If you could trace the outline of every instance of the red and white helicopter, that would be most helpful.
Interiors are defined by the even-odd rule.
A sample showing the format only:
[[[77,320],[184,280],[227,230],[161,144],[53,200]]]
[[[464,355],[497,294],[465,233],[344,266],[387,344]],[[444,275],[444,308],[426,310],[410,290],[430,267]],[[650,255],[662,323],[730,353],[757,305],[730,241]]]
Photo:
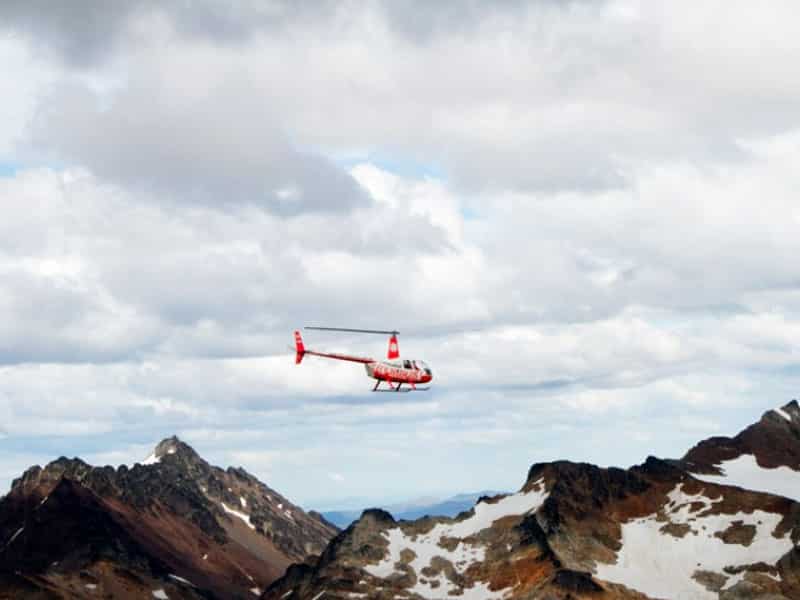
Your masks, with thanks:
[[[294,331],[296,355],[296,364],[300,364],[305,354],[364,364],[368,376],[377,380],[372,392],[385,392],[392,391],[396,392],[423,391],[430,389],[416,386],[431,382],[433,377],[431,369],[424,361],[416,360],[400,359],[399,349],[397,337],[399,331],[390,331],[324,327],[305,327],[306,330],[312,330],[379,334],[390,335],[386,362],[371,358],[316,351],[305,348],[303,340],[299,331]],[[388,385],[388,390],[379,389],[380,384],[385,381]],[[409,387],[403,389],[404,384]]]

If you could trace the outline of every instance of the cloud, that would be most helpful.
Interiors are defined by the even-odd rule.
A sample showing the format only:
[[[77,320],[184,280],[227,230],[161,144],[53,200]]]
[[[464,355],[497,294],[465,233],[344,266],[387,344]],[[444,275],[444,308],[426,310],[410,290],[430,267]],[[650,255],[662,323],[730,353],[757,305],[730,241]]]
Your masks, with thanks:
[[[336,205],[358,202],[357,189],[324,156],[382,154],[438,165],[464,192],[511,190],[522,192],[585,191],[629,188],[636,169],[647,162],[684,160],[737,165],[749,159],[739,141],[773,135],[800,126],[799,89],[789,67],[800,51],[791,27],[791,4],[775,3],[758,10],[745,4],[728,5],[724,20],[710,6],[689,11],[674,3],[667,8],[634,2],[558,2],[449,5],[430,7],[357,2],[339,10],[324,2],[301,8],[292,3],[245,4],[232,11],[214,2],[157,5],[142,3],[113,15],[91,5],[60,11],[13,5],[6,22],[70,56],[109,56],[86,83],[101,96],[63,90],[43,107],[46,138],[67,159],[128,180],[134,177],[200,196],[224,190],[234,197],[256,196],[288,213],[287,200],[298,187],[311,207],[321,208],[323,191],[336,192]],[[83,31],[81,10],[103,25]],[[74,86],[79,77],[67,70],[67,82]],[[149,139],[162,133],[161,145]]]
[[[480,4],[315,3],[136,3],[114,11],[87,1],[64,8],[16,3],[1,6],[0,64],[14,69],[13,86],[3,88],[0,166],[0,414],[7,453],[34,461],[69,452],[105,461],[127,460],[176,431],[216,464],[241,463],[283,492],[307,501],[347,495],[408,495],[517,486],[531,461],[563,458],[628,465],[648,454],[679,455],[701,435],[734,432],[795,393],[799,372],[793,347],[800,323],[796,189],[800,154],[800,89],[792,68],[800,56],[792,4],[665,5],[612,1]],[[309,358],[295,367],[289,348],[291,330],[311,323],[401,329],[401,352],[432,363],[435,388],[423,395],[370,394],[361,368]],[[384,356],[385,338],[315,334],[305,340],[310,347]],[[332,493],[317,484],[346,473]]]
[[[119,36],[126,28],[127,22],[133,12],[133,4],[119,10],[101,2],[81,2],[70,6],[62,5],[52,5],[46,2],[28,2],[12,0],[3,4],[1,21],[6,29],[18,34],[22,32],[31,37],[36,43],[71,62],[84,63],[112,51]]]
[[[102,62],[127,49],[125,44],[134,44],[139,41],[143,31],[167,24],[189,38],[206,38],[223,43],[238,44],[260,30],[267,30],[333,13],[331,3],[321,1],[300,6],[281,0],[265,4],[261,2],[242,2],[235,11],[214,0],[202,0],[188,5],[181,1],[155,2],[146,0],[112,8],[104,2],[95,0],[80,0],[65,6],[36,1],[30,2],[13,0],[3,3],[0,22],[17,34],[24,33],[42,47],[69,64],[84,67]]]
[[[260,356],[285,351],[287,331],[312,320],[352,321],[352,289],[362,290],[361,307],[378,315],[386,306],[418,303],[417,299],[391,293],[387,287],[374,283],[385,278],[387,269],[395,269],[410,281],[417,277],[423,258],[453,254],[446,230],[432,221],[431,214],[381,202],[344,216],[300,215],[287,224],[283,218],[256,207],[239,207],[223,213],[210,206],[179,210],[112,185],[82,171],[23,171],[15,177],[0,180],[0,191],[6,218],[0,226],[0,278],[4,283],[0,297],[0,308],[16,317],[3,323],[0,362],[102,362],[126,360],[156,355],[225,357]],[[386,227],[398,230],[388,237]]]
[[[111,105],[100,107],[98,99],[86,88],[57,89],[40,109],[32,135],[33,145],[63,161],[87,166],[100,177],[165,200],[225,208],[238,204],[252,204],[282,215],[295,215],[310,212],[339,212],[367,204],[370,200],[352,177],[322,157],[294,149],[282,131],[272,120],[269,108],[248,87],[201,85],[199,89],[191,90],[169,78],[156,81],[135,82],[108,100]],[[215,108],[223,105],[235,115],[220,112]]]

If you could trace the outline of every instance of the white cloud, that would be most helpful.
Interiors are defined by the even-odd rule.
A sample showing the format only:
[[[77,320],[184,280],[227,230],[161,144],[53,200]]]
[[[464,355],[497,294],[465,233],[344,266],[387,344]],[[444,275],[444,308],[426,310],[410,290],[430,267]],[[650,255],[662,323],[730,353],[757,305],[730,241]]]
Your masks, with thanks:
[[[792,3],[657,6],[635,2],[526,4],[464,9],[371,3],[349,13],[328,5],[309,12],[279,4],[269,15],[244,5],[220,18],[218,5],[202,2],[195,11],[146,5],[124,14],[95,13],[108,25],[98,31],[68,28],[71,21],[55,10],[33,25],[18,4],[3,23],[17,33],[0,42],[0,64],[17,68],[0,123],[0,162],[43,165],[0,175],[0,410],[7,449],[21,460],[59,455],[64,445],[99,461],[124,460],[176,430],[216,462],[240,462],[284,491],[305,499],[326,495],[314,483],[346,471],[341,493],[368,495],[377,480],[387,494],[515,486],[531,461],[565,457],[611,464],[635,463],[645,453],[676,455],[702,435],[733,432],[794,393],[799,375],[793,344],[800,331],[798,172],[800,87],[792,69],[800,55]],[[360,367],[309,358],[296,367],[288,348],[293,328],[311,324],[401,328],[401,351],[433,363],[434,391],[407,397],[365,393],[370,384]],[[383,356],[385,339],[314,334],[305,341],[313,347]]]

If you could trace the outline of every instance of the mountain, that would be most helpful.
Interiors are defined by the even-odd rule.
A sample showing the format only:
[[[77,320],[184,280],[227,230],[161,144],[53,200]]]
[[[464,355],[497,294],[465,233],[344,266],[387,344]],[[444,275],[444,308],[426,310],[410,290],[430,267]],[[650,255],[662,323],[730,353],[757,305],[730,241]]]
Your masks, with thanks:
[[[394,519],[407,520],[412,520],[421,518],[425,516],[442,516],[453,517],[464,511],[469,510],[477,501],[480,497],[500,494],[496,491],[483,491],[481,492],[460,494],[444,499],[425,498],[417,501],[388,505],[380,508],[393,515]],[[340,528],[345,528],[358,519],[364,510],[335,510],[331,511],[321,511],[322,515],[326,520]]]
[[[253,598],[284,573],[289,564],[306,560],[309,555],[319,554],[337,530],[318,515],[308,514],[240,468],[221,469],[208,464],[191,447],[174,437],[159,442],[150,458],[132,468],[93,467],[78,459],[59,458],[43,468],[33,467],[13,482],[10,492],[0,501],[0,598],[225,598]]]
[[[800,444],[796,443],[800,435],[800,406],[795,400],[784,407],[765,413],[760,421],[750,426],[733,438],[713,437],[698,444],[687,453],[681,461],[683,467],[692,472],[696,478],[706,481],[765,491],[800,500],[800,476],[797,472],[797,467],[800,463]]]
[[[710,438],[691,449],[682,459],[666,460],[650,457],[642,464],[628,469],[602,468],[590,464],[561,461],[533,464],[518,493],[481,498],[470,510],[454,518],[427,518],[400,522],[383,510],[369,510],[333,539],[318,559],[293,566],[264,592],[262,600],[400,599],[418,600],[423,598],[485,600],[557,599],[784,600],[800,599],[800,486],[800,407],[794,402],[765,414],[760,421],[733,438]]]

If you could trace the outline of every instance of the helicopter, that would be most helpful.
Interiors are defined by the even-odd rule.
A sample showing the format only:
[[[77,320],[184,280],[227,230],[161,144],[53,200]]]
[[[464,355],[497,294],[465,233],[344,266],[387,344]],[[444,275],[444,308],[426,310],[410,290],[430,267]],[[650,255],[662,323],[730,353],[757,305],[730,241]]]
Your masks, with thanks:
[[[296,357],[295,364],[300,364],[306,354],[328,358],[364,364],[368,376],[377,381],[371,391],[376,392],[398,392],[427,391],[430,387],[418,387],[418,384],[427,384],[431,382],[433,377],[432,370],[423,360],[416,360],[400,359],[398,340],[399,331],[395,331],[310,326],[303,329],[307,330],[328,331],[355,333],[381,334],[390,336],[386,361],[382,361],[372,358],[317,351],[306,348],[299,330],[294,331]],[[389,389],[380,389],[381,382],[387,382]]]

